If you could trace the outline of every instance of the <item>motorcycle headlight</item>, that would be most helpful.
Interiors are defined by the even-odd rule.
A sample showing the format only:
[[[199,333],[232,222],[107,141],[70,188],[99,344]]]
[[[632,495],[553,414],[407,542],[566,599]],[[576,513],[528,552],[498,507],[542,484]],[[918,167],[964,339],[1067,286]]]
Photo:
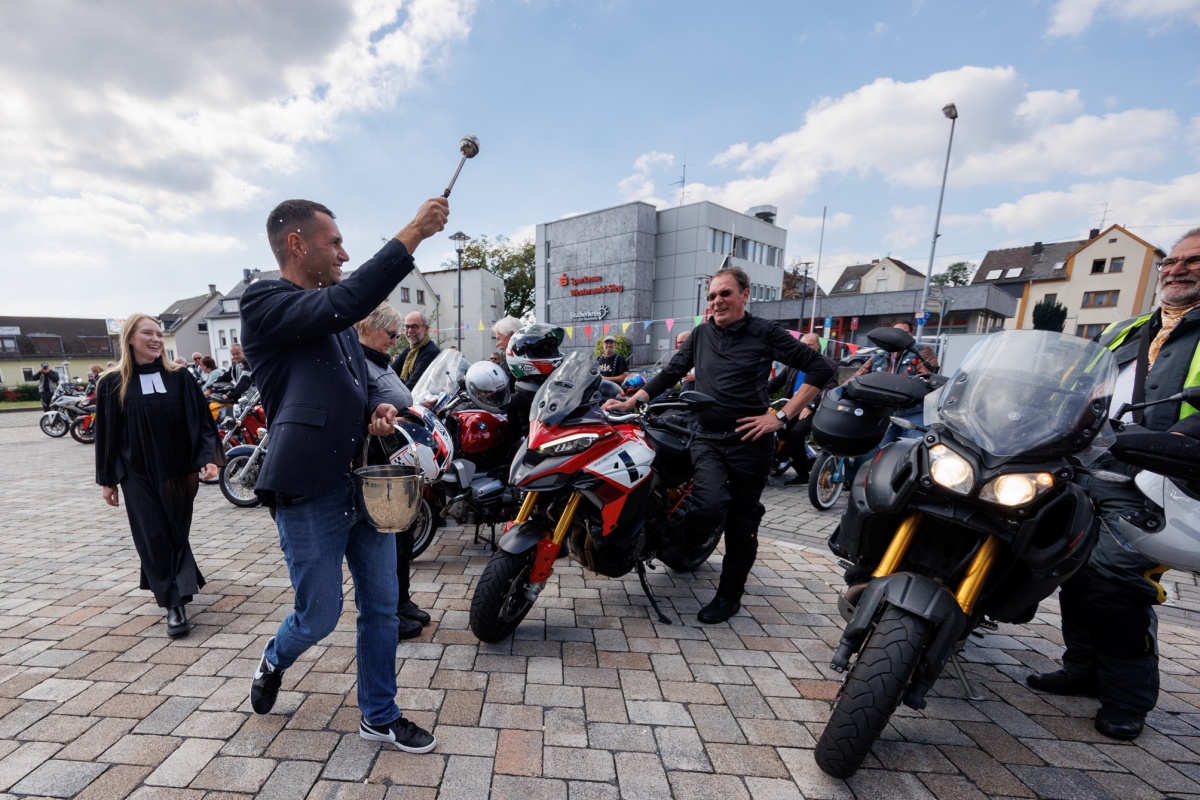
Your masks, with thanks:
[[[974,472],[969,462],[944,445],[939,444],[929,449],[930,463],[930,476],[934,482],[946,489],[964,495],[969,494],[974,484]]]
[[[979,492],[980,499],[1010,507],[1015,507],[1029,503],[1053,487],[1054,483],[1053,476],[1045,471],[1037,473],[1014,473],[1001,475],[988,482]]]
[[[573,434],[546,443],[535,449],[538,454],[549,456],[557,456],[577,454],[584,451],[593,445],[600,437],[596,434]]]

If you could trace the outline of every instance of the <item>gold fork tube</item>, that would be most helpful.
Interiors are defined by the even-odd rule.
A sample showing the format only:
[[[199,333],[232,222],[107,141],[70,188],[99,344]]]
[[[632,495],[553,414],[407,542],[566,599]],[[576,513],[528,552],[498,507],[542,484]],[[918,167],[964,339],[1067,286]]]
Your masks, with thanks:
[[[989,536],[979,550],[969,566],[966,574],[956,593],[956,599],[962,610],[968,615],[972,614],[974,605],[979,595],[1003,544],[996,536]]]
[[[513,521],[514,524],[520,524],[526,522],[533,512],[539,493],[535,491],[529,491],[526,495],[516,517]]]
[[[561,545],[565,538],[572,522],[578,506],[583,497],[578,493],[574,493],[568,501],[564,510],[558,521],[552,536],[552,540],[555,545]]]
[[[904,557],[923,518],[924,512],[914,511],[901,522],[883,557],[873,574],[874,578],[884,577],[895,572]]]

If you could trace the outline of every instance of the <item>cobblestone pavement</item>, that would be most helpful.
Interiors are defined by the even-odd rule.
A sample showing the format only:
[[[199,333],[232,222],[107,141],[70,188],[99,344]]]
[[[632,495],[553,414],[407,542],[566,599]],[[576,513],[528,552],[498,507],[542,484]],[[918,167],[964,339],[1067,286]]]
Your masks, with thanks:
[[[51,440],[27,424],[0,432],[0,796],[184,798],[218,797],[515,798],[981,798],[1200,798],[1200,634],[1195,626],[1167,621],[1161,627],[1163,696],[1136,744],[1107,741],[1092,728],[1095,700],[1039,696],[1022,685],[1025,674],[1048,667],[1061,651],[1054,600],[1027,626],[1005,626],[965,649],[966,670],[987,699],[970,702],[955,679],[939,680],[925,711],[900,710],[861,771],[847,783],[823,776],[811,757],[838,683],[827,666],[842,626],[834,605],[840,570],[818,545],[835,519],[812,511],[793,488],[771,488],[762,548],[742,612],[728,624],[700,626],[694,613],[712,594],[716,572],[708,566],[691,576],[654,571],[650,579],[677,625],[652,623],[638,580],[598,578],[565,561],[513,641],[481,646],[466,627],[472,586],[489,555],[459,528],[448,528],[415,567],[414,598],[435,617],[420,639],[400,644],[397,661],[402,708],[439,737],[434,754],[410,756],[358,738],[354,686],[354,612],[349,601],[337,632],[288,672],[275,714],[257,718],[248,709],[249,678],[265,642],[289,607],[291,592],[273,526],[264,509],[235,509],[211,486],[201,488],[193,534],[194,549],[209,582],[190,610],[197,627],[187,639],[167,640],[160,611],[137,586],[138,570],[123,511],[105,507],[92,480],[92,450],[69,439]]]

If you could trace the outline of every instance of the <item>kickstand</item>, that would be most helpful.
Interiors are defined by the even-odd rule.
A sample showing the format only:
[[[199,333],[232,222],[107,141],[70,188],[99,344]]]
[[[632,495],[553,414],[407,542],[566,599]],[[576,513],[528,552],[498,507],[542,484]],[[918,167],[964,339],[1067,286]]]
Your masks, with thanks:
[[[647,582],[646,575],[646,566],[644,561],[638,559],[636,568],[641,585],[657,616],[659,621],[669,626],[673,622],[663,614]]]
[[[951,664],[954,671],[960,681],[969,700],[976,701],[982,701],[988,699],[978,691],[971,682],[964,669],[961,663],[958,652],[953,652],[950,658]]]

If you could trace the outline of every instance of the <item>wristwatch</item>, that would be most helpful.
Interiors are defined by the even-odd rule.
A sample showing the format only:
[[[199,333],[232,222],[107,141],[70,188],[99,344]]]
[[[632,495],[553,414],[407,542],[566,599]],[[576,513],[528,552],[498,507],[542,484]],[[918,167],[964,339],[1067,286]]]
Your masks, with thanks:
[[[774,414],[782,423],[787,424],[789,419],[784,409],[780,409]]]

